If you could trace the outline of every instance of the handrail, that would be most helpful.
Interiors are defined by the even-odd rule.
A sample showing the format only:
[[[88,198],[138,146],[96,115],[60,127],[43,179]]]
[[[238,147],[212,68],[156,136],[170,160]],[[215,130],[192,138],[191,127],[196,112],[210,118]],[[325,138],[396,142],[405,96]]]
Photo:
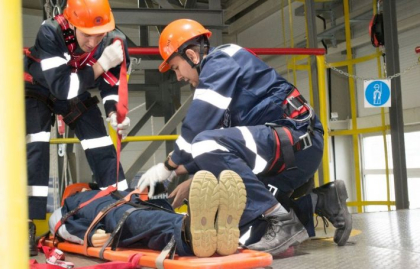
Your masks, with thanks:
[[[326,55],[326,50],[321,48],[246,48],[258,55]],[[130,55],[159,55],[159,49],[156,47],[129,47],[128,50]],[[24,48],[24,52],[26,52],[28,48]]]
[[[326,55],[326,50],[321,48],[246,48],[258,55]],[[159,55],[159,51],[157,47],[155,48],[132,47],[128,49],[130,55]]]

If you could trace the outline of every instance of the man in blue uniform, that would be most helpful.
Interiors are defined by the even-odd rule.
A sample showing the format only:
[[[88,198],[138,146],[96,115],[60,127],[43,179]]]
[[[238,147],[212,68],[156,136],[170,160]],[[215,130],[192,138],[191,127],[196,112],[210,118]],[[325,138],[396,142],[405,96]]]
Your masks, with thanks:
[[[167,179],[173,169],[178,174],[193,174],[200,170],[207,170],[217,175],[226,168],[237,172],[243,180],[247,191],[247,204],[239,225],[246,231],[262,217],[267,224],[262,236],[252,242],[246,242],[248,248],[268,252],[274,255],[278,254],[314,235],[312,212],[316,212],[331,221],[337,229],[334,240],[340,245],[345,244],[351,231],[351,217],[345,205],[347,195],[345,187],[341,182],[326,185],[301,198],[298,202],[299,220],[293,209],[286,210],[278,201],[304,184],[314,175],[320,163],[323,152],[323,127],[312,109],[296,88],[252,53],[237,45],[231,44],[210,48],[208,40],[212,33],[196,21],[182,19],[170,23],[161,34],[159,42],[160,54],[164,60],[159,69],[163,73],[170,69],[174,71],[179,81],[185,80],[195,87],[194,98],[182,125],[180,137],[176,141],[174,150],[164,163],[157,164],[148,170],[140,179],[138,187],[142,190],[149,185],[151,194],[156,183]],[[187,196],[190,179],[178,186],[170,196],[175,198],[175,206]],[[263,183],[274,185],[277,190],[274,197]],[[303,221],[307,229],[302,224],[299,218]]]
[[[81,143],[96,181],[100,187],[104,188],[116,183],[117,170],[116,152],[111,140],[106,131],[96,97],[92,97],[88,90],[97,87],[101,95],[107,117],[114,129],[118,129],[123,136],[127,134],[130,121],[127,117],[118,125],[116,118],[116,104],[118,100],[118,89],[120,66],[125,50],[126,60],[129,65],[128,52],[125,37],[121,32],[115,29],[115,23],[108,0],[97,1],[89,0],[82,1],[68,0],[64,15],[59,15],[42,23],[33,47],[29,48],[25,58],[26,131],[27,149],[29,213],[29,219],[45,219],[49,174],[49,149],[50,131],[54,114],[61,114],[65,121],[75,132]],[[34,238],[35,226],[30,220],[30,255],[37,255]],[[120,166],[119,171],[119,189],[126,189],[127,185],[123,171]],[[114,42],[115,37],[120,40]]]
[[[139,200],[137,195],[132,196],[129,203],[115,206],[128,192],[112,193],[108,195],[97,196],[99,191],[86,191],[67,197],[62,208],[57,209],[49,219],[49,225],[52,233],[57,232],[60,237],[69,241],[80,244],[84,244],[84,237],[88,240],[90,246],[100,247],[105,246],[113,242],[113,246],[125,247],[138,245],[155,250],[163,250],[168,244],[174,246],[179,256],[195,255],[199,257],[210,257],[216,252],[220,255],[230,255],[237,251],[238,240],[234,240],[234,234],[239,234],[238,222],[245,207],[246,197],[245,187],[240,177],[233,171],[225,170],[219,176],[219,180],[211,173],[207,171],[200,171],[195,174],[190,187],[189,198],[189,210],[188,215],[178,214],[173,211],[167,200],[151,199],[146,202]],[[97,224],[93,222],[98,214],[105,211],[105,208],[112,208]],[[82,207],[80,206],[93,198],[95,198]],[[63,216],[66,221],[61,223]],[[86,237],[87,231],[91,231]],[[234,191],[234,195],[229,194]],[[93,229],[89,229],[92,224]]]

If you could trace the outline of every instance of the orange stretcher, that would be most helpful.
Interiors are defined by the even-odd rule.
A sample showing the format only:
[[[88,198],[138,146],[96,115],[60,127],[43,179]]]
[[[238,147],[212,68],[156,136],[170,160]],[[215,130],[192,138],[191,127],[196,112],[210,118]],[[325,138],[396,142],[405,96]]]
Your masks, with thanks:
[[[165,259],[163,263],[165,269],[201,268],[233,268],[238,269],[263,267],[270,266],[272,262],[272,254],[245,249],[238,249],[237,253],[227,256],[221,256],[215,255],[208,258],[200,258],[193,256],[183,257],[175,256],[174,259]],[[121,261],[128,262],[130,256],[140,253],[142,255],[140,259],[139,265],[148,267],[157,268],[156,259],[160,252],[148,249],[130,248],[117,248],[115,252],[108,248],[104,251],[104,259],[111,261]],[[63,243],[58,243],[56,247],[65,252],[67,252],[84,255],[84,249],[82,245],[80,245],[68,242],[61,242]],[[88,256],[98,258],[101,248],[99,247],[88,247]],[[51,238],[44,241],[44,245],[51,247],[55,247]]]
[[[271,266],[272,260],[272,256],[268,253],[239,248],[236,253],[228,256],[220,256],[217,254],[208,258],[199,258],[194,256],[182,257],[176,255],[173,259],[166,258],[163,262],[164,269],[204,268],[219,268],[232,268],[239,269],[263,267]],[[103,259],[110,261],[119,261],[128,262],[130,257],[136,254],[141,254],[139,265],[148,267],[157,268],[158,266],[156,262],[158,257],[161,252],[143,248],[118,248],[114,251],[108,246],[103,253]],[[100,258],[101,247],[88,247],[85,255],[85,246],[69,242],[61,242],[54,245],[52,235],[51,237],[39,241],[42,245],[50,247],[56,247],[65,252],[84,255],[91,257]],[[79,191],[83,188],[89,188],[89,185],[85,183],[77,183],[67,187],[64,192],[62,202],[67,197]],[[147,192],[140,194],[142,199],[147,200]]]

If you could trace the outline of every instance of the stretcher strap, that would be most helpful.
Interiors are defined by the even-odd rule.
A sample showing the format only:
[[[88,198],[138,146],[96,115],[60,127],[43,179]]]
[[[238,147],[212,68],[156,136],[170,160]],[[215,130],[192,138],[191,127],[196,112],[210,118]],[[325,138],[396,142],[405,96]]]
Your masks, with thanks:
[[[121,65],[120,72],[119,84],[118,93],[119,99],[117,105],[116,104],[117,122],[118,124],[122,123],[126,116],[128,112],[128,93],[127,78],[126,57],[125,52],[123,46],[123,61]],[[116,185],[117,187],[119,176],[120,156],[121,146],[121,142],[122,136],[118,132],[117,128],[117,181]],[[113,42],[119,41],[124,44],[122,40],[116,37]]]
[[[88,266],[78,267],[80,269],[135,269],[142,268],[139,266],[141,258],[144,255],[141,253],[137,253],[135,254],[134,254],[129,257],[127,262],[123,262],[119,261],[110,262]],[[55,269],[70,268],[72,267],[67,267],[49,264],[38,264],[38,262],[34,259],[33,259],[29,261],[29,268],[32,269]]]
[[[138,189],[136,189],[123,198],[107,206],[99,212],[88,228],[85,234],[84,239],[83,247],[85,256],[86,255],[88,255],[88,245],[89,235],[93,229],[102,219],[108,213],[113,209],[122,205],[130,201],[132,196],[136,194],[140,195],[140,193]]]
[[[87,201],[81,204],[77,207],[74,209],[70,211],[60,219],[55,226],[54,231],[53,240],[55,243],[55,238],[61,225],[64,224],[67,219],[78,212],[81,209],[88,204],[94,200],[104,196],[108,195],[113,192],[117,190],[116,187],[112,186],[109,186],[108,188],[101,191],[97,193],[94,197]]]
[[[95,218],[92,222],[90,226],[88,228],[85,234],[84,239],[83,247],[84,249],[84,255],[88,255],[87,249],[89,244],[88,242],[90,233],[94,228],[102,219],[102,218],[106,216],[107,213],[113,209],[125,203],[125,201],[126,200],[122,199],[120,200],[119,200],[114,203],[110,204],[104,208],[97,214]]]
[[[168,255],[169,253],[169,258],[172,259],[174,258],[176,247],[176,242],[174,237],[173,235],[168,243],[156,259],[156,267],[159,269],[164,269],[164,261]]]
[[[119,240],[120,234],[121,236],[122,227],[129,215],[133,212],[137,210],[141,210],[138,208],[134,208],[134,207],[129,209],[125,212],[124,213],[122,217],[117,224],[116,228],[114,230],[108,239],[102,247],[100,251],[99,256],[100,259],[104,259],[104,257],[103,255],[105,250],[109,245],[112,241],[113,242],[112,245],[116,247],[117,243]],[[115,250],[113,246],[111,250]],[[118,237],[116,238],[117,233],[118,233]]]

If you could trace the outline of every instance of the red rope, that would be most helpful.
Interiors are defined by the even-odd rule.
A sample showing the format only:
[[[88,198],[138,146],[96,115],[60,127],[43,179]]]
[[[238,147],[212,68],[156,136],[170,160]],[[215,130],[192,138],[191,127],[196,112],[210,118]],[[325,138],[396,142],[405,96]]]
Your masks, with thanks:
[[[121,65],[120,71],[119,84],[118,92],[119,100],[116,107],[117,119],[117,123],[120,124],[125,119],[128,112],[128,93],[127,76],[126,57],[124,49],[124,46],[122,46],[123,52],[123,61]],[[119,169],[120,163],[120,159],[121,143],[122,135],[119,134],[117,128],[117,179],[116,186],[118,190]],[[120,41],[122,45],[124,45],[123,41],[118,38],[113,41]]]

